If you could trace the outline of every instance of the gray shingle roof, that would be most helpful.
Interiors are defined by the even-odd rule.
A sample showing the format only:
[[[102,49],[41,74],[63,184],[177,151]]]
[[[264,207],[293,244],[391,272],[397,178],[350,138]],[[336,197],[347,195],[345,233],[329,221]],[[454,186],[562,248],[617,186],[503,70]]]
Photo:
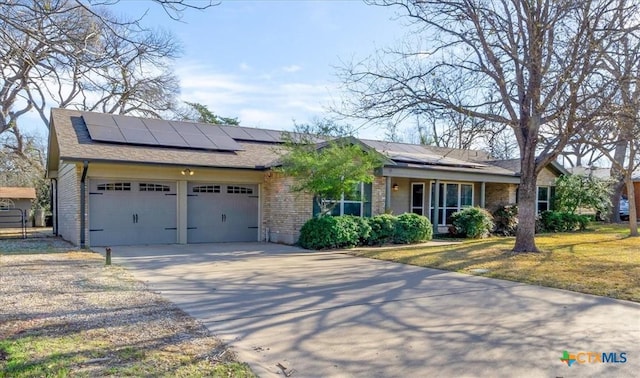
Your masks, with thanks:
[[[279,156],[278,151],[282,150],[279,144],[256,142],[239,142],[244,150],[238,151],[217,151],[123,144],[92,141],[82,116],[83,112],[74,110],[62,109],[53,109],[51,119],[51,132],[55,134],[59,147],[59,155],[61,160],[81,160],[104,161],[156,164],[182,165],[229,168],[259,169],[267,166]]]
[[[206,167],[250,169],[264,169],[276,164],[284,149],[281,143],[284,132],[234,126],[222,126],[221,129],[235,140],[243,150],[233,151],[223,151],[103,142],[92,140],[83,117],[88,112],[66,109],[53,109],[51,115],[51,137],[49,169],[55,171],[59,160],[83,161],[82,160],[133,163],[199,166]],[[511,176],[516,175],[519,169],[518,161],[490,161],[490,156],[483,151],[455,149],[411,144],[359,139],[361,143],[381,153],[390,159],[390,165],[433,170],[484,173]],[[261,142],[247,140],[253,136],[261,135]]]

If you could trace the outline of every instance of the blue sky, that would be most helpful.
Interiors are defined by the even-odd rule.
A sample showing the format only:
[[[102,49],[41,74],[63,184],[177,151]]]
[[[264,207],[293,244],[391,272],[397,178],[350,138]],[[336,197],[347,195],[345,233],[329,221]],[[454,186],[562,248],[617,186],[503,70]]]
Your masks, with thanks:
[[[298,122],[308,122],[315,116],[326,115],[326,108],[332,101],[340,98],[335,66],[340,66],[341,62],[366,58],[377,49],[395,44],[404,32],[401,21],[397,20],[393,9],[366,5],[360,1],[259,1],[222,1],[221,5],[203,11],[187,10],[182,21],[172,21],[158,5],[146,0],[126,1],[120,3],[115,10],[137,17],[148,10],[144,25],[170,30],[184,45],[184,54],[175,64],[176,72],[181,80],[183,100],[206,104],[215,114],[239,118],[242,125],[265,128],[290,129],[294,119]],[[361,132],[361,136],[382,137],[385,132],[369,128]]]

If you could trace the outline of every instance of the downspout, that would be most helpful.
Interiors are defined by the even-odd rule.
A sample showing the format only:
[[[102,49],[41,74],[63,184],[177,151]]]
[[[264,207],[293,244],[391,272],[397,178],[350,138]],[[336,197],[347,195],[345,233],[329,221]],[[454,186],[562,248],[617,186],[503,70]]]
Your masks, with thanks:
[[[51,195],[51,205],[52,203],[54,217],[53,222],[54,229],[53,231],[53,235],[58,236],[59,232],[58,231],[58,210],[59,212],[58,205],[58,181],[56,177],[51,179],[52,184]]]
[[[80,247],[85,249],[86,245],[86,237],[85,233],[86,223],[86,202],[86,179],[88,168],[89,162],[85,160],[83,163],[83,169],[80,184]]]

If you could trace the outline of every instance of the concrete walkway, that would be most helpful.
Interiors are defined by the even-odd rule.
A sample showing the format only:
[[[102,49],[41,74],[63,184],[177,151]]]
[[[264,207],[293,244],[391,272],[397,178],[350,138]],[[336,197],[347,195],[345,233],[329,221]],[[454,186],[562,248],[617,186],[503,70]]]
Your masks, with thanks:
[[[510,282],[354,257],[339,253],[316,253],[273,244],[225,244],[113,247],[114,261],[130,267],[135,277],[145,281],[191,315],[202,320],[210,330],[232,346],[242,361],[248,362],[260,377],[284,376],[277,364],[294,371],[293,377],[635,377],[640,369],[640,304]],[[565,350],[586,362],[589,358],[582,352],[613,353],[626,353],[626,363],[573,363],[571,367],[559,360]]]

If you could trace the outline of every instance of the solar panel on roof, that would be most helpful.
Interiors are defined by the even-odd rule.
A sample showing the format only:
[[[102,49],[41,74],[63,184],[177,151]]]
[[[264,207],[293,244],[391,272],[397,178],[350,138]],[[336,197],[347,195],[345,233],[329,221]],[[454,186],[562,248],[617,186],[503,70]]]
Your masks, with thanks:
[[[92,140],[104,141],[124,143],[126,142],[126,140],[118,128],[111,127],[93,124],[87,124],[88,129]]]
[[[234,126],[219,126],[223,131],[232,138],[236,140],[250,141],[261,142],[271,142],[269,143],[278,142],[282,142],[282,132],[278,131],[261,129],[253,128],[246,128]]]
[[[145,128],[144,130],[138,129],[134,129],[120,128],[120,130],[124,136],[127,143],[136,144],[156,145],[159,143],[152,134]]]
[[[84,113],[83,118],[86,124],[90,124],[95,125],[111,127],[117,126],[111,114],[95,113]]]
[[[181,133],[181,135],[187,143],[189,147],[207,149],[217,149],[215,144],[212,143],[209,139],[205,138],[202,134],[188,133]]]
[[[108,142],[170,147],[193,148],[212,150],[235,151],[242,150],[241,146],[225,133],[216,125],[203,125],[187,122],[168,121],[153,119],[143,119],[135,117],[95,113],[84,113],[83,118],[92,140]]]
[[[131,117],[119,115],[112,115],[113,119],[120,129],[130,129],[147,130],[147,128],[140,118]]]
[[[220,126],[221,129],[229,136],[234,139],[241,140],[252,140],[249,134],[247,134],[244,130],[246,129],[241,127],[233,126]]]
[[[157,141],[159,145],[169,146],[186,147],[190,147],[179,134],[173,130],[169,132],[153,130],[149,130]]]
[[[278,141],[267,133],[265,130],[257,129],[245,129],[246,132],[252,137],[254,141],[274,142]]]
[[[173,128],[170,123],[164,120],[156,119],[141,119],[141,120],[150,131],[160,131],[167,132],[171,131],[172,132],[176,132]]]
[[[238,144],[221,129],[220,126],[212,125],[198,124],[198,129],[214,144],[220,149],[227,150],[231,149],[235,149]]]

